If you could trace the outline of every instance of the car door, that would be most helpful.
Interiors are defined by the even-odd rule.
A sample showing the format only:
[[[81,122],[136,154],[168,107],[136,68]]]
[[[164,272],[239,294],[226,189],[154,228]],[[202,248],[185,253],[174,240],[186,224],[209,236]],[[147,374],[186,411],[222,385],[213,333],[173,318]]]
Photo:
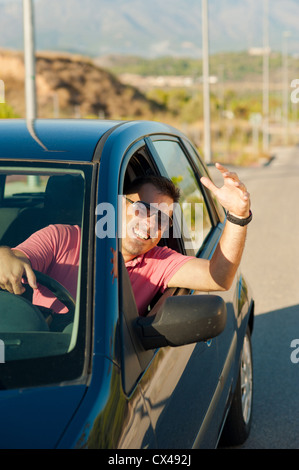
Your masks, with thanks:
[[[167,347],[157,350],[146,358],[142,366],[142,372],[138,378],[138,384],[142,391],[145,403],[151,419],[157,446],[161,448],[187,448],[195,446],[215,447],[217,441],[218,431],[214,414],[219,398],[218,386],[219,382],[219,366],[217,346],[217,338],[210,341],[173,348]],[[198,238],[196,233],[189,234],[185,231],[175,240],[177,249],[183,253],[194,255],[198,252],[203,256],[207,257],[211,255],[220,234],[214,224],[213,217],[207,204],[193,168],[188,161],[182,148],[176,140],[168,140],[164,137],[160,140],[147,140],[147,165],[154,171],[162,173],[171,178],[181,187],[184,206],[183,217],[191,221],[190,232],[194,227],[194,221],[190,212],[192,202],[199,204],[201,231]],[[177,290],[176,295],[186,294],[186,290]],[[180,225],[181,221],[175,219],[175,224]],[[171,240],[163,240],[167,245]],[[173,158],[166,159],[165,154]],[[129,359],[132,361],[132,351]],[[137,360],[138,365],[143,361]]]

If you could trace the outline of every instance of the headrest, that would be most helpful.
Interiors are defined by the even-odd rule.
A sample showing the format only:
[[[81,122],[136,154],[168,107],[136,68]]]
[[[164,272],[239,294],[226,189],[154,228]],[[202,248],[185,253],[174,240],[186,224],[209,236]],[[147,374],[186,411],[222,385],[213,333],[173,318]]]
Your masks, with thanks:
[[[79,175],[53,175],[48,180],[45,193],[45,208],[49,222],[47,223],[58,223],[75,225],[76,224],[81,225],[84,193],[84,179]]]

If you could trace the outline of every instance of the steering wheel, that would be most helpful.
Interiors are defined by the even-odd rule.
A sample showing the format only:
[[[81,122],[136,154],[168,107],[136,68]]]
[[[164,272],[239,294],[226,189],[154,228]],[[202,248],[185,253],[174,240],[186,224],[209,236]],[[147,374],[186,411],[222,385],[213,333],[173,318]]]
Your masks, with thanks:
[[[38,283],[49,289],[57,298],[57,299],[67,307],[69,311],[68,314],[70,315],[74,315],[75,309],[75,301],[74,299],[67,289],[63,286],[57,281],[45,274],[35,270],[33,270],[35,274],[37,283]]]
[[[18,295],[12,294],[6,291],[0,291],[0,332],[41,331],[49,331],[49,327],[44,317],[38,307],[23,297]],[[75,310],[75,300],[67,290],[59,282],[40,272],[34,270],[37,282],[50,290],[57,298],[61,302],[68,308],[69,312],[67,313],[68,317],[73,317]]]

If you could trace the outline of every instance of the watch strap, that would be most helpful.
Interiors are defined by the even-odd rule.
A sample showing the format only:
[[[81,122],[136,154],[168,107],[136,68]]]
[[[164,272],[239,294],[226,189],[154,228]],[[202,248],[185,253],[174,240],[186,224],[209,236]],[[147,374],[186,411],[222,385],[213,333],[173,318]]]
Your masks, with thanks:
[[[228,212],[227,213],[227,220],[234,224],[242,226],[247,226],[245,225],[249,224],[252,219],[253,216],[251,210],[249,212],[249,216],[246,218],[239,218],[234,216]]]

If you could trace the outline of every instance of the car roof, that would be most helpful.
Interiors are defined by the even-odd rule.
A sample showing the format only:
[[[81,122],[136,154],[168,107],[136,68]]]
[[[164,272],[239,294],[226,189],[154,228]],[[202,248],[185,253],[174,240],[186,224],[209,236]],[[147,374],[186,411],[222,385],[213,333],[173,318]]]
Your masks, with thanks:
[[[63,161],[73,161],[88,162],[92,161],[95,149],[102,136],[126,121],[111,121],[84,119],[38,119],[31,121],[24,119],[4,119],[0,121],[0,159],[58,160]]]
[[[77,162],[91,162],[100,158],[102,148],[106,141],[113,141],[119,151],[141,138],[155,134],[183,136],[180,131],[167,124],[154,121],[132,120],[134,121],[86,119],[38,119],[29,121],[25,119],[2,119],[0,123],[0,160],[15,160]],[[100,140],[102,145],[98,146]]]

